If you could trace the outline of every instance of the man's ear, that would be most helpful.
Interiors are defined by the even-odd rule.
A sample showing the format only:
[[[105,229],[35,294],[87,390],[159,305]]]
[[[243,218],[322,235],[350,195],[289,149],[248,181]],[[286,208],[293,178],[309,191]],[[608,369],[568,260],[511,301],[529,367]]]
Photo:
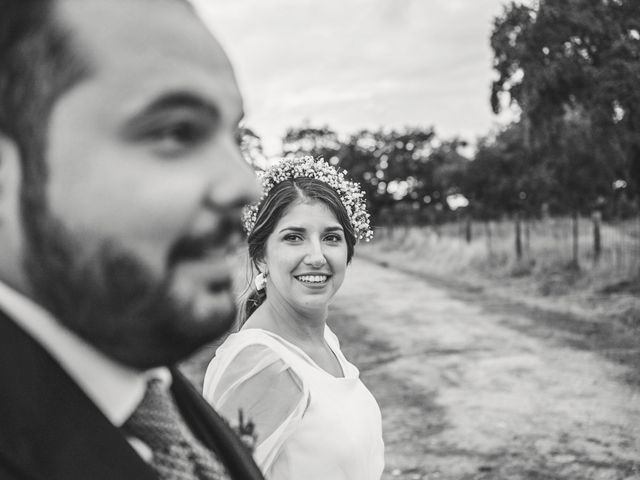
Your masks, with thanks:
[[[16,142],[0,131],[0,221],[4,221],[7,214],[7,207],[12,214],[17,214],[18,199],[20,192],[20,183],[21,177],[20,156]]]
[[[16,143],[9,137],[0,131],[0,246],[0,280],[21,291],[26,291],[26,284],[22,265],[23,237],[20,203],[22,172],[20,153]]]
[[[0,131],[0,229],[9,221],[15,221],[19,216],[19,202],[21,179],[21,164],[19,151],[15,141]]]

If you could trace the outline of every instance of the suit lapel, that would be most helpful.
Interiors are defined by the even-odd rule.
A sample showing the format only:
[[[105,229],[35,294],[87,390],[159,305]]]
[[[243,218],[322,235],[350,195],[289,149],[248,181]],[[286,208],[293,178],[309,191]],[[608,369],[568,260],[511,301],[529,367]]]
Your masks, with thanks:
[[[42,347],[4,314],[0,311],[0,385],[0,417],[2,421],[0,432],[0,461],[8,462],[12,469],[24,472],[24,477],[57,480],[71,480],[75,479],[110,480],[117,478],[156,479],[155,474],[131,447],[119,430],[113,426],[70,377]]]

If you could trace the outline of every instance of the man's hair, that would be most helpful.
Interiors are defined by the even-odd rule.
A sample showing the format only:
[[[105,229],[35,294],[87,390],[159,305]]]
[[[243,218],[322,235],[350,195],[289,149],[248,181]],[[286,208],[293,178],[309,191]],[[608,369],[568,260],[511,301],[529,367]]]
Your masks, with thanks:
[[[55,18],[55,0],[0,0],[0,133],[14,141],[20,156],[22,173],[21,206],[23,218],[28,219],[46,210],[44,191],[48,170],[46,160],[47,131],[51,112],[56,101],[65,91],[80,80],[86,73],[85,65],[80,60],[69,35]]]
[[[88,74],[87,60],[81,56],[70,34],[56,18],[55,9],[57,0],[0,0],[0,134],[6,135],[16,143],[22,160],[23,188],[40,188],[48,176],[45,155],[48,124],[51,112],[58,98]],[[189,0],[179,0],[184,4],[196,11]]]

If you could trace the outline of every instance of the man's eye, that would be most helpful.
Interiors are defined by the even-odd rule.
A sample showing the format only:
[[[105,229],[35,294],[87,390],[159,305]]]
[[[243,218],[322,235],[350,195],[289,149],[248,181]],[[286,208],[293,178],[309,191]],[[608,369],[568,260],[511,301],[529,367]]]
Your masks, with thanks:
[[[238,128],[234,133],[234,139],[238,147],[241,147],[243,143],[244,139],[244,134],[242,129]]]
[[[196,147],[204,141],[208,136],[208,130],[201,125],[191,122],[181,122],[168,125],[154,130],[149,133],[147,138],[151,141],[155,150],[159,153],[165,156],[170,156],[178,154],[188,149]]]

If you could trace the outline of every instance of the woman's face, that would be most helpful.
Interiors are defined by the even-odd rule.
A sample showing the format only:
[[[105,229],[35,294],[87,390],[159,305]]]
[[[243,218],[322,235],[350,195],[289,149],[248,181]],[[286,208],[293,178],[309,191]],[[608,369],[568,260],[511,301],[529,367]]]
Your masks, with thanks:
[[[293,204],[277,224],[267,241],[265,262],[268,273],[267,294],[270,302],[285,302],[282,306],[292,308],[302,313],[308,313],[316,311],[325,312],[329,302],[343,282],[347,264],[347,245],[343,229],[332,211],[323,203],[316,201]]]

